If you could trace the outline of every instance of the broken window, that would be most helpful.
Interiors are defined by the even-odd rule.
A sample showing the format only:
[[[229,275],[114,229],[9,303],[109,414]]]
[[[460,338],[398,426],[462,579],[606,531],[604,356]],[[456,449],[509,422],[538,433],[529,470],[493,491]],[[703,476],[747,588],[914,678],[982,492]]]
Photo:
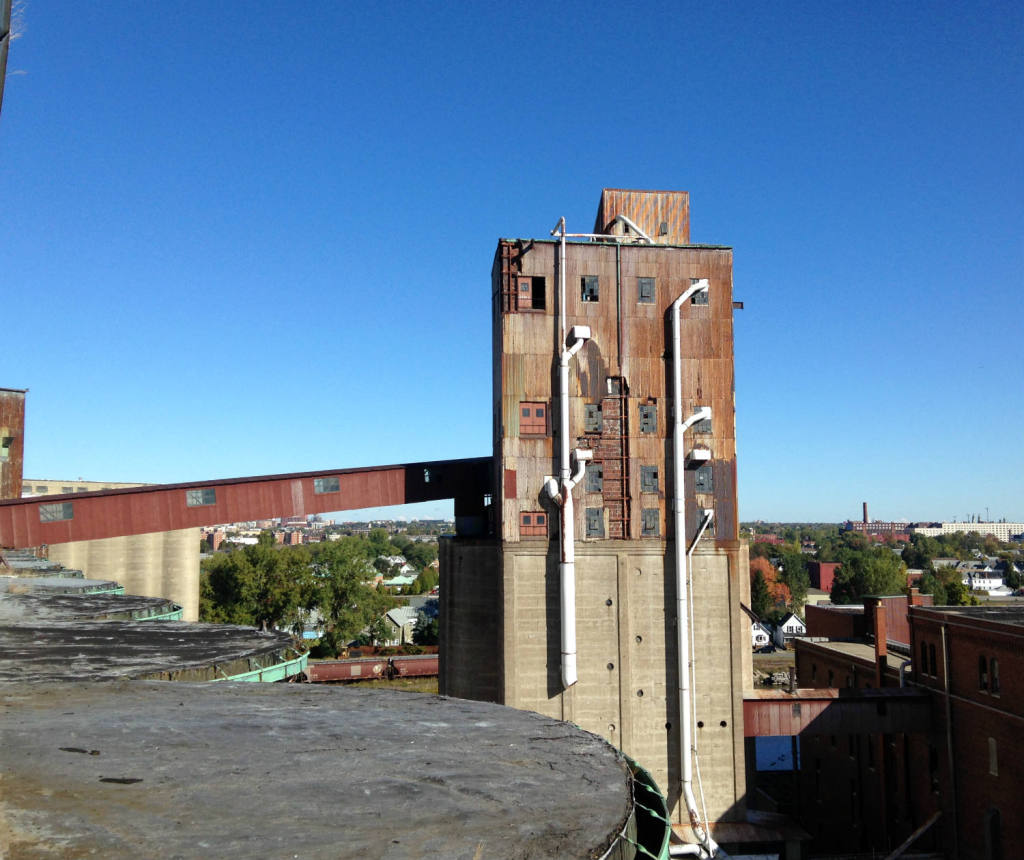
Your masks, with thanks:
[[[39,516],[40,522],[53,522],[73,519],[73,502],[63,502],[61,503],[41,504],[39,507]]]
[[[317,494],[340,492],[340,478],[336,477],[314,478],[314,492]]]
[[[642,277],[638,279],[638,302],[641,303],[653,304],[655,301],[655,278]]]
[[[641,466],[641,492],[659,492],[658,466]]]
[[[642,404],[639,406],[640,422],[640,429],[641,433],[657,433],[657,412],[656,405],[650,404]]]
[[[519,423],[520,435],[546,435],[548,431],[547,416],[547,404],[538,402],[521,402],[520,407],[520,418]]]
[[[605,534],[603,512],[603,508],[586,508],[586,537],[603,538]]]
[[[597,276],[581,276],[581,293],[582,301],[587,302],[595,302],[599,301],[599,280]]]
[[[709,305],[709,288],[696,293],[691,298],[691,305]],[[695,279],[691,278],[691,286],[696,284],[702,279]]]
[[[695,471],[695,492],[709,494],[713,493],[713,472],[711,464],[704,464]]]
[[[642,535],[647,536],[658,536],[660,533],[660,512],[658,508],[646,508],[642,510]]]
[[[603,492],[603,465],[599,463],[592,463],[586,468],[585,479],[586,492],[599,493]]]
[[[602,426],[601,406],[598,404],[585,404],[584,425],[585,432],[601,432]]]
[[[706,418],[696,422],[693,426],[694,433],[707,434],[712,433],[712,418]],[[699,411],[701,407],[696,407],[694,410],[694,415]]]
[[[216,504],[216,490],[213,488],[204,488],[202,489],[194,489],[186,490],[186,503],[188,507],[204,506]]]
[[[9,460],[10,450],[13,445],[13,437],[6,436],[4,437],[0,437],[0,462],[5,462]]]

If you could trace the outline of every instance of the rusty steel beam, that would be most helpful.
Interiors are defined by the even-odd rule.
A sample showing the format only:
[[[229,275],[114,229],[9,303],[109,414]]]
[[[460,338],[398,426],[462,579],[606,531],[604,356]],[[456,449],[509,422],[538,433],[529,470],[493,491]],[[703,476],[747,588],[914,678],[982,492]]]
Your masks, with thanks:
[[[485,494],[490,493],[491,457],[413,463],[125,488],[103,491],[0,500],[0,548],[21,548],[280,517],[285,517],[449,499],[455,499],[456,514],[483,514]]]

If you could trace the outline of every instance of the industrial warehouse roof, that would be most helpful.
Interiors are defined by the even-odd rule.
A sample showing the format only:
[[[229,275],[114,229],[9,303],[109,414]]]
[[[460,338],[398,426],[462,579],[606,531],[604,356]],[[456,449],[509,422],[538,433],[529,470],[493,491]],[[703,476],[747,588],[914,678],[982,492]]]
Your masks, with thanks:
[[[631,807],[629,775],[618,753],[603,740],[557,720],[496,705],[410,693],[288,685],[133,682],[4,686],[3,794],[0,807],[12,856],[135,858],[139,857],[464,858],[599,857],[626,821]]]
[[[1024,627],[1024,606],[916,606],[911,608],[912,617],[928,617],[932,615],[939,621],[950,620],[955,620],[968,624],[982,622],[994,623],[1019,627]]]

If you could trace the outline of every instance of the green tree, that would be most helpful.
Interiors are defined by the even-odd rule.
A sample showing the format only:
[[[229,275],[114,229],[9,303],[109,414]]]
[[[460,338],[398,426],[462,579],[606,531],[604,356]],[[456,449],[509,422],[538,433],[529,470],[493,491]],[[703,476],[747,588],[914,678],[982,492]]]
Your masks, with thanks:
[[[430,617],[423,613],[420,613],[413,632],[413,643],[419,645],[437,645],[439,637],[439,620],[437,616]]]
[[[886,548],[880,547],[857,552],[848,552],[836,574],[831,594],[832,603],[840,604],[853,603],[868,595],[890,595],[906,593],[906,574],[905,567],[899,557]]]
[[[324,620],[325,631],[320,641],[327,653],[335,653],[396,604],[392,596],[364,584],[369,575],[368,551],[375,552],[372,542],[355,538],[346,538],[339,541],[321,544],[316,559],[317,606]]]
[[[756,570],[751,577],[751,608],[754,614],[760,619],[764,619],[772,607],[772,603],[771,596],[763,575],[760,570]]]
[[[808,590],[810,586],[810,580],[805,556],[797,550],[785,549],[780,556],[780,569],[779,580],[789,587],[791,597],[789,608],[792,612],[801,613],[806,600]]]

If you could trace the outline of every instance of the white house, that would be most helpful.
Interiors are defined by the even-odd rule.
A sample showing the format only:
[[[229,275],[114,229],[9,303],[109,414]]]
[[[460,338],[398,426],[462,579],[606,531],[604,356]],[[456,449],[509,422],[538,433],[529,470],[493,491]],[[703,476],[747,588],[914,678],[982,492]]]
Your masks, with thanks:
[[[779,648],[784,647],[787,642],[796,637],[806,636],[806,624],[797,616],[791,612],[786,614],[776,627],[774,634],[775,643]]]
[[[767,627],[759,621],[751,621],[751,632],[752,648],[757,649],[765,646],[770,643],[772,638],[771,633]]]

